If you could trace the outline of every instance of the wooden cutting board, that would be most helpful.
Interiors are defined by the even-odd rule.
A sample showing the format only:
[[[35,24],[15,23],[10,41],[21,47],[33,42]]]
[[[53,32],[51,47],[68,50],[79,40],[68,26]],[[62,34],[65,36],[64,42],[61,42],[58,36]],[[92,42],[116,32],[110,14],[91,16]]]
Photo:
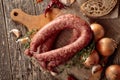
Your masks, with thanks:
[[[60,12],[60,10],[56,8],[52,9],[49,13],[47,13],[45,18],[45,14],[41,14],[36,16],[34,15],[30,15],[26,13],[20,9],[13,9],[10,14],[10,15],[12,19],[13,20],[18,22],[24,25],[26,26],[24,27],[28,27],[26,28],[30,31],[34,29],[38,29],[38,30],[42,28],[43,26],[51,21],[55,18],[57,17],[57,16]]]

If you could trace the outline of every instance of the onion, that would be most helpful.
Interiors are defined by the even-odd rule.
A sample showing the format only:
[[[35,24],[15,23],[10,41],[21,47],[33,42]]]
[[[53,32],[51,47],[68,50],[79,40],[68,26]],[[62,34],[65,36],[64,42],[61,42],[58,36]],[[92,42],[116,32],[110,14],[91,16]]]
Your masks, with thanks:
[[[117,46],[116,42],[114,42],[116,41],[111,38],[103,38],[99,40],[96,46],[97,50],[99,51],[102,56],[108,56],[112,55],[115,50],[115,49]]]
[[[106,78],[109,80],[120,80],[120,65],[113,65],[109,66],[106,70],[105,75],[106,73]]]
[[[93,50],[91,54],[89,56],[84,63],[85,66],[88,67],[93,67],[91,66],[95,65],[99,63],[99,56],[96,50]]]
[[[97,41],[101,38],[103,37],[105,32],[104,33],[104,29],[100,24],[96,23],[92,23],[90,26],[93,32],[95,41]]]

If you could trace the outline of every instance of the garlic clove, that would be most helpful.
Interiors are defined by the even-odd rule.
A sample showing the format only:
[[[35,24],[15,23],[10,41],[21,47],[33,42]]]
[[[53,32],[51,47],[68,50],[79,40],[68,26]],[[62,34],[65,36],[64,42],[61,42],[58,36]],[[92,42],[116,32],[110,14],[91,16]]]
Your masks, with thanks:
[[[89,80],[100,80],[103,69],[101,65],[98,64],[98,65],[93,66],[92,69],[92,74]]]
[[[56,76],[58,74],[55,72],[50,71],[50,72],[52,76]]]
[[[21,38],[16,41],[16,43],[19,43],[24,44],[28,42],[29,40],[29,38],[27,37],[23,38]]]
[[[77,0],[60,0],[60,2],[67,6],[69,6],[75,2]]]
[[[92,68],[92,74],[94,74],[99,71],[102,70],[102,66],[98,64],[99,65],[94,65]]]
[[[68,0],[61,0],[59,1],[65,5],[66,4],[68,4]]]
[[[13,33],[18,39],[20,37],[21,33],[18,29],[13,29],[8,33]]]

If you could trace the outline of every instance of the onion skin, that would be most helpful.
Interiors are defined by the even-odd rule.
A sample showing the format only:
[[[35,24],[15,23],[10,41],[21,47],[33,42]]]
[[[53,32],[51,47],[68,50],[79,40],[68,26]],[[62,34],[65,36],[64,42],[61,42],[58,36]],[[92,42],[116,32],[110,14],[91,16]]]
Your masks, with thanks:
[[[85,67],[93,67],[91,66],[95,65],[99,63],[99,56],[96,50],[93,50],[91,54],[89,56],[84,63]]]
[[[111,38],[103,38],[101,39],[97,42],[97,43],[96,47],[98,51],[102,56],[107,56],[105,57],[112,55],[114,53],[115,49],[117,46],[116,42],[114,42],[116,41]]]
[[[106,73],[106,78],[109,80],[120,80],[120,65],[113,65],[109,66],[106,70],[105,75]]]
[[[103,37],[105,33],[103,26],[99,25],[101,24],[96,23],[92,23],[90,26],[92,31],[93,31],[94,36],[94,40],[97,41]]]

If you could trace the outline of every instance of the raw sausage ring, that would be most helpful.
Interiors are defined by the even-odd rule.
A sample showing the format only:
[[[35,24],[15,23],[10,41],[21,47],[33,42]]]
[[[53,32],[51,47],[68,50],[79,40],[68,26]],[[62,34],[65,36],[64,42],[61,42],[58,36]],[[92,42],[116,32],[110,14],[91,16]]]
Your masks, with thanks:
[[[92,37],[92,32],[89,26],[85,21],[78,17],[74,15],[70,14],[66,14],[66,15],[61,16],[57,18],[45,26],[35,34],[31,41],[30,46],[29,53],[33,55],[32,56],[36,58],[42,67],[43,68],[48,70],[53,71],[54,68],[59,65],[67,61],[75,55],[76,53],[77,52],[84,48],[84,47],[88,45]],[[36,52],[38,47],[41,45],[53,35],[65,29],[67,29],[68,28],[75,29],[79,35],[77,39],[73,42],[63,47],[57,49],[44,52],[39,52],[39,54],[35,54],[34,52]]]

